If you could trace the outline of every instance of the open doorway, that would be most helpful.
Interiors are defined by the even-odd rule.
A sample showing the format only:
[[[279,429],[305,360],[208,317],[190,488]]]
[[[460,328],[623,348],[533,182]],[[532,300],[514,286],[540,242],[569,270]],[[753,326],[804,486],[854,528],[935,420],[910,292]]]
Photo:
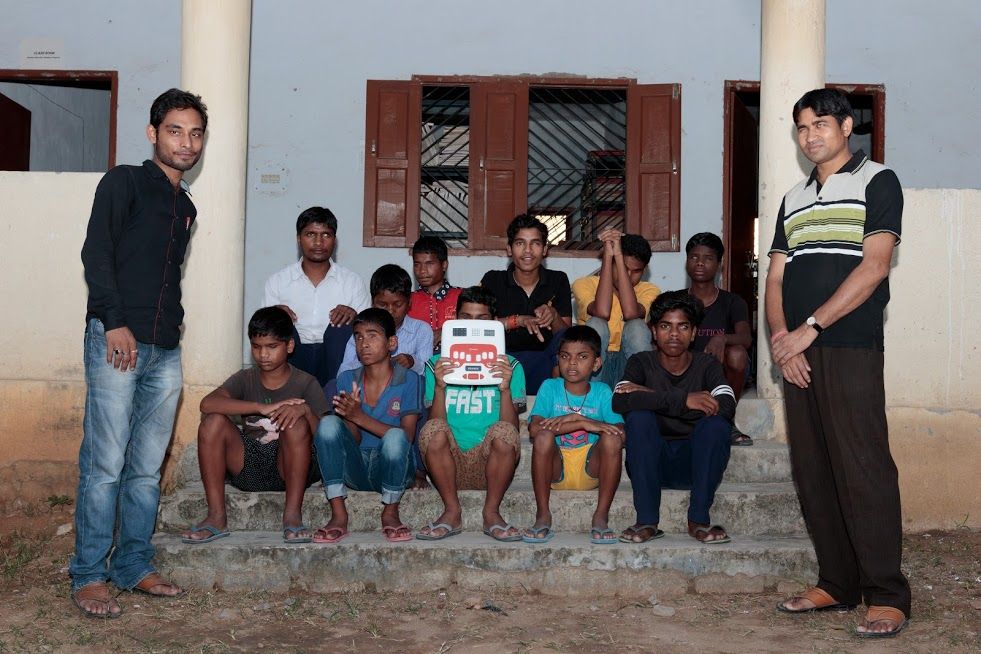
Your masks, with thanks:
[[[0,70],[0,120],[5,127],[0,136],[0,171],[104,172],[115,164],[116,107],[119,75],[114,71]]]
[[[755,338],[758,285],[757,265],[759,256],[758,211],[758,159],[760,96],[760,83],[756,81],[726,81],[724,104],[723,237],[726,254],[722,269],[721,286],[745,299],[751,310],[751,323]],[[883,85],[829,84],[828,88],[836,88],[846,93],[855,112],[855,124],[851,141],[852,150],[863,149],[875,161],[884,163],[884,117],[885,91]],[[766,243],[770,235],[763,234]]]

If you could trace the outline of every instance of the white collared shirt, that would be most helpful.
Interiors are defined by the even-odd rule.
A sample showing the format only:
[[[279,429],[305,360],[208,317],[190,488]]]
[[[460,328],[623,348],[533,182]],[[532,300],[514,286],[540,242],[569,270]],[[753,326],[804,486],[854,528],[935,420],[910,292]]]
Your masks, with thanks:
[[[371,306],[370,296],[363,280],[355,273],[332,261],[326,277],[315,287],[303,271],[301,258],[297,263],[292,264],[270,276],[265,285],[264,306],[286,305],[297,315],[295,325],[302,343],[319,343],[323,341],[323,334],[330,321],[330,312],[338,305],[348,306],[359,312]]]

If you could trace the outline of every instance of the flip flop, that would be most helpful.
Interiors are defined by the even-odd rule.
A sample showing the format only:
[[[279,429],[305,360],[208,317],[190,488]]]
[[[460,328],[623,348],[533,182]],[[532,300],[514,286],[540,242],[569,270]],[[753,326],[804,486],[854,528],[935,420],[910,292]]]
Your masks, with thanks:
[[[752,446],[754,443],[752,437],[742,432],[734,425],[731,427],[731,446]]]
[[[411,541],[413,537],[411,530],[407,525],[401,524],[394,526],[383,526],[382,531],[383,535],[388,542],[400,542]]]
[[[658,525],[654,524],[645,524],[643,525],[634,525],[626,528],[618,539],[621,542],[632,544],[641,544],[646,542],[664,537],[665,531],[658,529]],[[645,539],[638,541],[633,540],[626,532],[632,532],[633,536],[646,529],[653,532],[651,536]]]
[[[510,529],[515,529],[512,525],[506,523],[502,525],[494,525],[488,528],[483,529],[483,533],[497,541],[502,542],[515,542],[522,541],[523,538],[520,532],[512,536],[498,536],[494,534],[506,532]]]
[[[415,535],[416,539],[427,541],[436,541],[445,539],[462,533],[462,527],[458,527],[454,528],[453,526],[443,522],[439,523],[435,523],[431,522],[423,528],[429,530],[429,534],[420,532]],[[433,535],[432,532],[438,529],[444,529],[447,531],[441,535]]]
[[[97,582],[84,586],[73,593],[71,597],[74,604],[84,617],[103,619],[114,619],[119,617],[124,613],[121,609],[117,612],[113,613],[109,611],[110,603],[115,599],[111,596],[106,582]],[[84,608],[81,604],[82,601],[89,602],[95,602],[103,605],[106,609],[106,614],[98,614]]]
[[[221,530],[211,525],[203,525],[194,527],[189,530],[192,533],[208,532],[212,535],[199,539],[185,537],[180,538],[182,543],[195,545],[208,543],[230,535],[230,531],[226,530]]]
[[[526,543],[535,544],[547,543],[554,538],[555,533],[551,526],[544,526],[539,528],[531,527],[524,532],[521,537],[521,540]],[[536,534],[542,533],[542,536],[528,535],[529,532]]]
[[[827,611],[845,612],[854,609],[856,605],[850,605],[838,602],[829,594],[825,591],[817,587],[813,587],[809,589],[777,604],[777,610],[781,612],[792,614],[798,614]],[[804,599],[810,601],[814,606],[802,609],[792,609],[785,606],[786,603],[796,599]]]
[[[310,536],[289,538],[286,534],[297,534],[303,531],[309,531],[309,527],[305,525],[299,525],[301,526],[291,527],[288,526],[283,528],[283,542],[287,544],[298,544],[311,543],[313,539]]]
[[[616,544],[620,541],[615,536],[615,531],[609,528],[598,529],[597,527],[590,530],[590,543],[604,545],[612,544]],[[613,535],[615,538],[604,538],[608,535]]]
[[[151,572],[141,579],[130,591],[156,598],[169,599],[177,599],[183,597],[187,594],[187,590],[181,588],[172,582],[169,581],[157,572]],[[175,594],[158,593],[152,592],[152,589],[160,585],[165,586],[169,586],[178,590]]]
[[[709,545],[714,545],[728,543],[732,541],[723,527],[719,525],[702,525],[695,523],[689,522],[688,527],[688,533],[691,537],[704,544]],[[706,539],[710,535],[721,535],[724,537],[710,540]]]
[[[878,622],[890,621],[896,624],[896,628],[885,632],[855,631],[856,636],[863,638],[889,638],[897,636],[907,625],[909,621],[901,610],[893,607],[883,606],[869,606],[863,624],[868,628]]]
[[[333,526],[326,526],[315,531],[312,542],[319,544],[331,544],[339,542],[348,536],[350,532],[344,528]],[[333,537],[330,536],[331,533],[337,533],[337,535]]]

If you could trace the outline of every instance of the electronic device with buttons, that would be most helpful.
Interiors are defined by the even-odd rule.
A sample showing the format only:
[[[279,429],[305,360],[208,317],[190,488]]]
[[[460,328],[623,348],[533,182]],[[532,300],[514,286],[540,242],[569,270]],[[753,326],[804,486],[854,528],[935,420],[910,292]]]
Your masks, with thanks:
[[[495,385],[500,383],[500,378],[492,375],[489,367],[496,359],[499,354],[505,354],[505,330],[502,323],[492,320],[448,320],[443,325],[441,335],[441,356],[461,365],[446,377],[446,383],[460,385]]]

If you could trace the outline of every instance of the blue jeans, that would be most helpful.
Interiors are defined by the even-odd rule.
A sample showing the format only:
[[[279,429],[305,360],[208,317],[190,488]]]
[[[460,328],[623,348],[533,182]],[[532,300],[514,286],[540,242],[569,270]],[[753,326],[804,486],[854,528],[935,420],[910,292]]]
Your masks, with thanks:
[[[659,524],[661,488],[691,489],[688,520],[700,524],[710,524],[709,511],[729,460],[731,443],[731,422],[719,416],[704,417],[697,422],[693,431],[687,439],[666,439],[662,437],[654,411],[631,411],[625,415],[626,441],[626,469],[632,483],[634,504],[637,515],[637,524]]]
[[[395,427],[388,430],[381,439],[381,446],[372,448],[361,448],[341,418],[329,414],[320,421],[314,441],[319,466],[327,499],[347,498],[347,489],[380,492],[382,504],[395,504],[399,502],[409,482],[414,479],[415,467],[411,452],[411,445],[403,429]]]
[[[105,361],[107,352],[104,325],[94,318],[87,326],[84,343],[84,360],[87,390],[82,442],[79,453],[79,483],[76,500],[75,525],[76,537],[75,554],[69,565],[73,591],[92,583],[110,579],[121,588],[130,589],[155,570],[151,563],[155,550],[150,541],[154,531],[160,491],[160,469],[172,434],[176,409],[182,387],[181,348],[166,349],[138,342],[137,369],[121,373]]]
[[[585,324],[596,330],[600,337],[603,362],[601,369],[592,376],[593,380],[603,382],[612,387],[622,379],[627,360],[634,354],[652,350],[652,332],[644,319],[634,319],[625,322],[621,336],[620,350],[615,352],[609,352],[610,331],[608,321],[592,316]]]

